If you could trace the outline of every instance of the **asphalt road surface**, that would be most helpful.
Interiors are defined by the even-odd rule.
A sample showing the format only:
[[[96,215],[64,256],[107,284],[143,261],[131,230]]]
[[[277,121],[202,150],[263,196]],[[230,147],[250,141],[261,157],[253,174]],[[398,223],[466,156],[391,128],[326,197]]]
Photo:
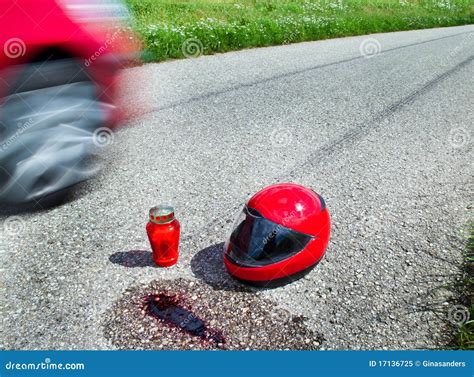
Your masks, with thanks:
[[[472,204],[474,76],[473,72],[474,26],[449,28],[371,35],[243,51],[132,68],[123,73],[128,79],[125,89],[139,116],[116,135],[105,152],[105,169],[101,175],[78,188],[72,201],[57,208],[40,212],[3,215],[1,256],[2,322],[0,339],[2,349],[220,348],[403,349],[443,347],[450,339],[450,318],[457,309],[452,292],[442,287],[458,278],[465,238],[462,232],[469,220]],[[333,219],[332,237],[324,260],[303,280],[272,290],[245,290],[228,276],[222,264],[221,249],[240,204],[264,186],[285,180],[307,185],[324,196]],[[160,292],[177,293],[198,316],[227,339],[224,346],[191,336],[145,315],[140,304],[144,294]],[[178,265],[169,269],[155,268],[151,262],[145,230],[148,208],[158,203],[172,203],[182,226],[181,258]]]

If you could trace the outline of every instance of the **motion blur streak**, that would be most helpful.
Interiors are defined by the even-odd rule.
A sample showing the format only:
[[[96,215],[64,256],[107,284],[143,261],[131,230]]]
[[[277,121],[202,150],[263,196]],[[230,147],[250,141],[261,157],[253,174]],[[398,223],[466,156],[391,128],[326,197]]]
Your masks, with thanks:
[[[97,130],[104,128],[110,131],[116,128],[124,112],[117,107],[117,86],[120,69],[133,57],[138,48],[136,37],[126,23],[128,11],[122,3],[115,1],[57,0],[19,0],[15,2],[0,0],[0,202],[8,204],[29,204],[42,207],[60,203],[74,185],[92,176],[97,170],[94,157],[100,145],[95,139]]]

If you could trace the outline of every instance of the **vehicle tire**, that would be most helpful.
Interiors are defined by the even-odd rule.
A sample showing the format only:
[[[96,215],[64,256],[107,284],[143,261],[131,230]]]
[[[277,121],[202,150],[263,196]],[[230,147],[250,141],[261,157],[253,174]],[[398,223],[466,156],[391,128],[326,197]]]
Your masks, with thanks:
[[[13,67],[16,71],[20,70],[8,96],[3,99],[0,110],[0,202],[11,204],[31,204],[36,208],[47,207],[61,203],[67,196],[72,186],[91,177],[97,170],[90,161],[96,149],[94,141],[95,131],[106,123],[107,115],[104,109],[109,105],[99,102],[95,83],[90,79],[84,66],[74,59],[62,58],[56,60],[39,62]]]

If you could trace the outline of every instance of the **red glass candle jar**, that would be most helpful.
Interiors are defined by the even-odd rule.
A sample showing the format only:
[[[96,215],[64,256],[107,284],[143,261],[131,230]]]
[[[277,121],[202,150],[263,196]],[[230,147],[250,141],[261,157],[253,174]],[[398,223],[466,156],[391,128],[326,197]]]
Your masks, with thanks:
[[[164,267],[168,267],[177,263],[178,259],[179,251],[180,225],[174,214],[174,209],[170,206],[161,206],[163,205],[151,208],[149,214],[149,221],[146,227],[147,234],[152,248],[152,258],[157,265]]]

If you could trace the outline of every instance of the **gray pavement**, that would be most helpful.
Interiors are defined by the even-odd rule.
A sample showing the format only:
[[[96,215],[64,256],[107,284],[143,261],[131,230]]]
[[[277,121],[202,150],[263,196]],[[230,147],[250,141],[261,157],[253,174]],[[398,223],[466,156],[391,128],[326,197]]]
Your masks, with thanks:
[[[461,232],[472,215],[473,108],[474,82],[473,76],[474,26],[458,27],[362,36],[235,52],[133,68],[124,72],[126,97],[140,116],[117,134],[105,154],[105,169],[101,176],[79,187],[72,201],[52,210],[4,217],[1,281],[2,303],[1,348],[30,349],[210,348],[150,322],[137,307],[137,299],[157,289],[176,290],[207,320],[228,336],[229,348],[413,349],[443,347],[449,340],[449,314],[454,307],[453,293],[440,287],[457,279],[465,237]],[[246,289],[230,279],[222,265],[221,249],[239,205],[264,186],[286,180],[310,186],[326,198],[333,224],[331,241],[324,259],[305,279],[274,290]],[[181,258],[178,265],[169,269],[155,268],[149,260],[145,228],[148,208],[158,203],[173,203],[182,226]]]

